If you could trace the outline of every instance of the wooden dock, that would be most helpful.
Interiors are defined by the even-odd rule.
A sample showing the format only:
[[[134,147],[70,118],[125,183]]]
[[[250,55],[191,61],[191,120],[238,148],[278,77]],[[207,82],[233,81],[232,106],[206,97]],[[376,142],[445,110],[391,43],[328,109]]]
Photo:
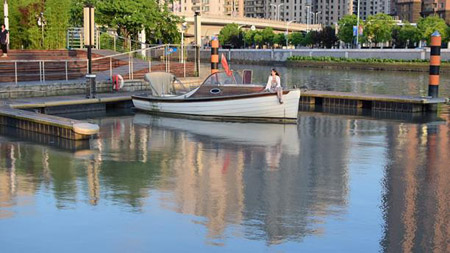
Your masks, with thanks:
[[[366,109],[380,111],[405,112],[413,113],[420,112],[435,111],[436,106],[439,104],[448,102],[448,99],[444,98],[419,97],[407,96],[382,95],[374,94],[362,94],[346,92],[323,91],[310,90],[302,92],[300,100],[301,104],[317,105],[325,107],[361,108]]]

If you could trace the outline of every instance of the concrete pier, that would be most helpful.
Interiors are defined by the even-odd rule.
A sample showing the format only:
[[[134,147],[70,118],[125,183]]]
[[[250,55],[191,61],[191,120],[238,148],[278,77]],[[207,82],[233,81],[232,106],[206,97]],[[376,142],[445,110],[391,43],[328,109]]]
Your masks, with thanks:
[[[362,94],[346,92],[323,91],[309,90],[301,93],[300,104],[318,105],[328,107],[360,108],[382,111],[405,112],[413,113],[430,111],[435,104],[446,103],[449,99],[441,98],[421,97],[388,95],[370,94]]]
[[[40,133],[59,137],[74,140],[79,140],[88,139],[98,133],[99,129],[98,125],[88,123],[81,121],[37,113],[11,108],[5,106],[0,108],[0,125],[22,129],[28,131]]]

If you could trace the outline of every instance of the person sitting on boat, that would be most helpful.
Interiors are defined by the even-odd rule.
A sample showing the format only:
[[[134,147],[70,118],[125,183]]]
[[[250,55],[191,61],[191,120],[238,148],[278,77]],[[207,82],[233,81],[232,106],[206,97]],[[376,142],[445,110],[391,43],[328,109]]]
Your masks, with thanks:
[[[271,74],[268,79],[268,81],[264,91],[271,92],[277,92],[277,96],[280,103],[281,104],[283,103],[282,94],[283,93],[282,90],[280,77],[278,72],[274,69],[272,69]]]

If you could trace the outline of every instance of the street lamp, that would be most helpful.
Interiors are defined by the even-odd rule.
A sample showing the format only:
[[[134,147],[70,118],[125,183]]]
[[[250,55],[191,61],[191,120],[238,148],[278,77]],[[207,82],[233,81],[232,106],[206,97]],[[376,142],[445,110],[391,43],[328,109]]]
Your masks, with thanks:
[[[322,11],[318,11],[316,12],[315,13],[315,19],[316,17],[315,23],[318,24],[319,24],[319,16],[318,16],[321,12]]]
[[[290,20],[292,21],[288,21],[286,25],[286,31],[285,35],[286,43],[286,48],[288,48],[288,41],[289,43],[288,38],[289,32],[288,28],[290,23],[295,22],[295,20]]]
[[[312,8],[308,5],[306,6],[307,12],[307,16],[306,14],[307,21],[307,25],[306,32],[309,32],[309,27],[310,13],[310,8]]]
[[[279,20],[279,16],[280,8],[283,4],[284,6],[284,3],[281,3],[277,5],[275,4],[271,4],[269,5],[275,7],[276,16],[276,20]]]
[[[183,22],[181,26],[181,57],[180,62],[183,63],[184,63],[184,33],[187,27],[187,22]]]
[[[44,45],[44,27],[46,24],[46,22],[44,18],[44,14],[42,11],[39,16],[36,18],[38,18],[37,23],[40,28],[41,26],[41,33],[42,37],[41,46],[43,49]]]
[[[357,29],[356,40],[357,48],[359,48],[359,24],[360,8],[360,0],[358,0],[357,3]]]

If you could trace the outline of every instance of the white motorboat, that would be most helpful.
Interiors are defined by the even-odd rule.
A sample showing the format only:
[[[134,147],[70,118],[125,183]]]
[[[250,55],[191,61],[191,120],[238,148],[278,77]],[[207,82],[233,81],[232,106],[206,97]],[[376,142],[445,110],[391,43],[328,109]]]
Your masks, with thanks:
[[[287,123],[294,123],[297,121],[300,95],[300,89],[287,90],[283,91],[283,103],[280,103],[276,93],[268,92],[263,92],[264,85],[247,84],[243,84],[239,75],[235,72],[230,76],[223,72],[218,72],[210,75],[199,87],[189,90],[172,74],[163,72],[153,72],[145,75],[145,79],[149,82],[152,91],[152,95],[136,95],[132,96],[133,104],[137,109],[157,114],[216,120],[239,121],[249,121],[254,122],[263,121],[267,121]]]

